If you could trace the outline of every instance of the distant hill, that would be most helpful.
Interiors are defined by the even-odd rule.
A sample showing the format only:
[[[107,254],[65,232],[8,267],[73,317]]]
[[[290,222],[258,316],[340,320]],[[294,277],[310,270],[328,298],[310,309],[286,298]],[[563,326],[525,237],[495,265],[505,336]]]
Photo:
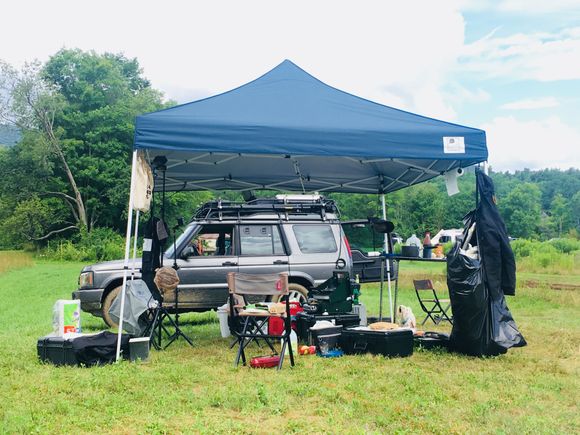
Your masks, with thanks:
[[[21,136],[21,132],[15,127],[7,125],[0,125],[0,145],[8,146],[12,146],[20,140]]]

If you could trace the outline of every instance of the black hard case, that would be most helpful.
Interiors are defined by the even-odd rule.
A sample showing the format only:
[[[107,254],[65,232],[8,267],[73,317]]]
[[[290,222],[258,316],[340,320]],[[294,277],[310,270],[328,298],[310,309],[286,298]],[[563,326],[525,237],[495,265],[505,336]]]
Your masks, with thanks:
[[[309,345],[314,345],[314,339],[309,329],[318,321],[325,320],[332,322],[334,320],[335,325],[346,328],[360,325],[360,318],[358,314],[351,313],[345,314],[317,315],[301,312],[296,315],[297,329],[297,334],[300,341]]]
[[[347,354],[359,354],[366,353],[379,354],[390,357],[403,357],[412,355],[413,351],[413,333],[410,329],[383,331],[364,331],[351,329],[344,329],[341,338],[341,348]]]
[[[49,362],[57,366],[68,365],[79,365],[72,346],[72,339],[67,339],[62,337],[52,336],[47,336],[38,339],[37,346],[37,350],[39,359],[44,362]]]

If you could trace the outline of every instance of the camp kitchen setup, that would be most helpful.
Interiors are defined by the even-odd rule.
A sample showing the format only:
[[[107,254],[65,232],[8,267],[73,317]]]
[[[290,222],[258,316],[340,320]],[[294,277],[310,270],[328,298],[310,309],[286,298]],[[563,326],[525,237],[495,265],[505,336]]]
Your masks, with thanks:
[[[421,116],[378,104],[327,85],[287,60],[259,78],[223,94],[137,117],[136,123],[126,235],[122,288],[108,312],[119,325],[117,333],[84,334],[81,329],[79,300],[59,301],[54,306],[54,332],[38,340],[39,359],[59,365],[93,365],[125,359],[146,360],[151,348],[161,350],[178,341],[196,347],[196,340],[181,329],[176,235],[180,226],[166,220],[166,193],[197,190],[236,191],[251,199],[245,204],[216,201],[211,211],[219,222],[229,212],[239,217],[265,206],[283,224],[293,214],[314,214],[324,221],[329,212],[339,214],[323,196],[331,192],[375,194],[381,197],[382,216],[369,218],[367,224],[385,240],[382,248],[376,255],[380,263],[378,316],[371,316],[361,301],[360,275],[353,274],[350,247],[343,249],[341,240],[335,262],[325,281],[309,287],[307,297],[297,301],[289,289],[294,269],[272,273],[240,273],[234,263],[227,277],[228,296],[217,311],[224,345],[231,348],[234,365],[283,368],[306,355],[330,358],[369,353],[391,357],[409,357],[416,346],[435,347],[474,356],[498,355],[526,344],[507,307],[504,295],[515,295],[515,263],[504,224],[495,205],[493,181],[486,174],[488,153],[484,131]],[[396,229],[387,216],[385,195],[443,175],[449,195],[457,193],[457,176],[477,165],[474,209],[465,216],[463,230],[445,259],[428,234],[410,237],[400,254],[395,256],[390,236]],[[422,313],[398,305],[398,272],[409,261],[447,262],[447,286],[423,278],[413,282]],[[255,191],[295,192],[268,202],[255,201]],[[449,325],[451,333],[424,332],[430,325]],[[172,243],[174,258],[162,255]]]

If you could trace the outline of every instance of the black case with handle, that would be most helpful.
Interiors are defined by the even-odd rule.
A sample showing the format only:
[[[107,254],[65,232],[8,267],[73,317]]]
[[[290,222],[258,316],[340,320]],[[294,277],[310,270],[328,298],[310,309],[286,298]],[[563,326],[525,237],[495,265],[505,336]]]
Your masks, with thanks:
[[[361,354],[365,353],[378,354],[389,357],[404,357],[412,355],[413,351],[413,332],[409,329],[404,329],[384,331],[367,330],[363,330],[356,328],[349,328],[342,331],[340,344],[343,351],[347,354]]]

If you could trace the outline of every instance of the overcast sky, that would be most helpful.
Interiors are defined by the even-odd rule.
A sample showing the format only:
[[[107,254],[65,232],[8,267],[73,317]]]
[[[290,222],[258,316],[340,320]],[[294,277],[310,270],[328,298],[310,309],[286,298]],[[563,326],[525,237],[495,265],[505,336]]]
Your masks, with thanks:
[[[0,58],[16,66],[36,58],[44,61],[62,47],[123,53],[129,57],[137,57],[147,78],[168,97],[181,103],[224,91],[254,79],[285,59],[289,59],[328,84],[387,105],[445,120],[486,129],[491,165],[497,170],[580,167],[580,0],[530,0],[370,1],[264,0],[158,1],[39,1],[19,0],[3,3],[0,30]]]

